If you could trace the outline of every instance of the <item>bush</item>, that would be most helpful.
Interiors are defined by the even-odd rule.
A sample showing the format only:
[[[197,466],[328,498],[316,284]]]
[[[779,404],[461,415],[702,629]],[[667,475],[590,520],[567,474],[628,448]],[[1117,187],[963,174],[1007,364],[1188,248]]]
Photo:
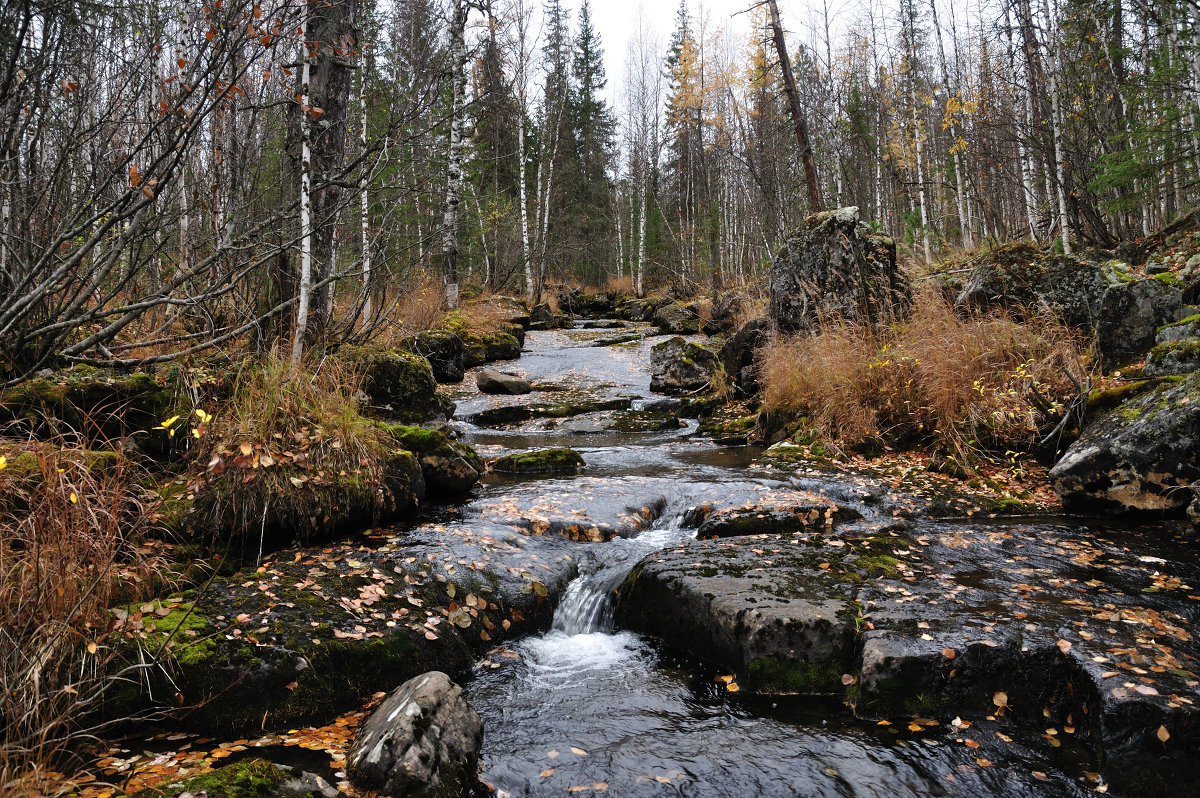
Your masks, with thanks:
[[[132,464],[114,453],[96,453],[67,447],[62,442],[9,445],[0,442],[0,582],[0,784],[0,795],[51,795],[58,789],[53,769],[72,746],[101,729],[88,720],[110,686],[132,674],[118,671],[114,655],[104,642],[112,620],[107,610],[111,602],[142,600],[159,584],[163,563],[135,543],[148,515],[140,499]]]
[[[958,314],[946,300],[931,291],[916,300],[909,320],[881,330],[843,324],[828,324],[816,333],[775,341],[762,353],[763,408],[807,417],[817,435],[853,448],[873,441],[891,444],[932,443],[936,449],[966,466],[983,454],[1030,450],[1062,416],[1084,380],[1085,361],[1077,335],[1057,321],[1042,316],[1018,323],[1004,314]]]

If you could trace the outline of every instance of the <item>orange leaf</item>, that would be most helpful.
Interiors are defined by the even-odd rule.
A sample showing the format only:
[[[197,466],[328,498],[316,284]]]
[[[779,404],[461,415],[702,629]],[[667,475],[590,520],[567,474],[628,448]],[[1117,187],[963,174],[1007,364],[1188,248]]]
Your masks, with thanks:
[[[956,651],[952,648],[946,647],[941,652],[943,656],[947,659],[951,660],[955,659],[956,655]]]

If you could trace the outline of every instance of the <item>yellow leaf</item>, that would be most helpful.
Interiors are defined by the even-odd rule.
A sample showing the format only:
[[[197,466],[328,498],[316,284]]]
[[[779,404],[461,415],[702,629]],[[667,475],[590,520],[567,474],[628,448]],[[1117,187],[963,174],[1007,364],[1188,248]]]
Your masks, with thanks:
[[[993,702],[995,706],[1002,708],[1008,707],[1008,698],[1006,693],[1002,692],[996,692],[993,697]]]
[[[1072,643],[1064,639],[1059,639],[1055,644],[1064,655],[1068,653],[1072,647]]]
[[[69,499],[72,504],[76,504],[78,500],[77,501],[77,496],[75,492],[71,492],[69,498]]]
[[[180,417],[178,414],[167,419],[160,424],[160,428],[165,429],[169,429],[178,421]]]
[[[547,769],[541,771],[540,776],[543,778],[547,778],[551,776],[555,771],[555,769],[551,768]]]
[[[3,456],[0,456],[0,471],[7,467],[7,458]]]
[[[579,756],[587,756],[588,752],[582,748],[574,747],[570,747],[571,752]]]
[[[1167,729],[1161,724],[1157,731],[1156,736],[1160,741],[1164,743],[1169,740],[1171,735]]]
[[[251,444],[247,442],[242,442],[239,447],[242,455],[245,456],[250,456],[253,450],[253,448]]]
[[[88,643],[86,648],[89,654],[96,654],[98,650],[98,646],[96,642],[93,641]]]
[[[736,682],[731,682],[726,685],[727,691],[732,692],[738,692],[740,689]]]

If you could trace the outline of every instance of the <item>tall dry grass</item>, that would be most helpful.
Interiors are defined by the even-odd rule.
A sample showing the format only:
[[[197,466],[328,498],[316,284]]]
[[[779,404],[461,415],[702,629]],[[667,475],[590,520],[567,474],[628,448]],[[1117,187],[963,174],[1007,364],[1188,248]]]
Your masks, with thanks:
[[[56,771],[69,751],[104,728],[104,724],[92,724],[88,717],[118,680],[130,677],[128,669],[121,671],[106,641],[114,620],[107,610],[114,601],[136,601],[150,595],[164,568],[162,561],[135,543],[149,516],[138,491],[132,465],[124,459],[72,449],[61,442],[0,445],[5,468],[0,469],[0,728],[0,795],[48,795],[65,788]]]
[[[1088,377],[1087,359],[1077,334],[1052,318],[1040,317],[1018,323],[1006,315],[958,314],[945,299],[930,290],[918,297],[908,321],[880,331],[850,324],[825,324],[819,332],[776,341],[764,350],[761,363],[765,408],[806,417],[815,432],[826,439],[853,447],[873,440],[887,444],[928,443],[965,466],[990,453],[1031,450],[1060,419]]]

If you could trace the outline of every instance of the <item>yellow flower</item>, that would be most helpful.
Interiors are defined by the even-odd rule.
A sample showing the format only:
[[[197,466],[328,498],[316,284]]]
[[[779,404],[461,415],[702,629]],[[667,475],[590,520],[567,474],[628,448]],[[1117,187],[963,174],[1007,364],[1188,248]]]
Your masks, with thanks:
[[[7,467],[7,458],[4,456],[0,456],[0,471]]]

